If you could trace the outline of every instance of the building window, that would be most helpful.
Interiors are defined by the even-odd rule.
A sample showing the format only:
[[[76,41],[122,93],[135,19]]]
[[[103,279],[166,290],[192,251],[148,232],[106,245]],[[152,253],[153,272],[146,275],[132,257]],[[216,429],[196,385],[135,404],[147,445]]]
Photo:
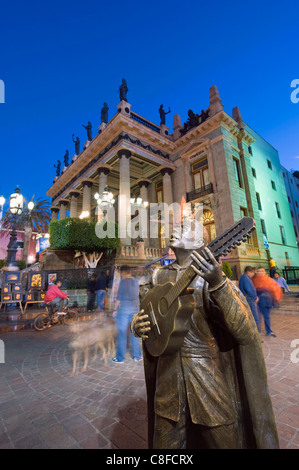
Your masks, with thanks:
[[[259,193],[256,193],[256,196],[258,208],[260,210],[262,210],[262,207]]]
[[[163,181],[159,181],[161,182],[156,183],[156,191],[157,203],[160,204],[163,202]]]
[[[291,216],[293,219],[294,216],[293,211],[291,211]]]
[[[256,171],[253,167],[252,169],[252,174],[255,179],[256,177]]]
[[[281,218],[281,214],[279,205],[276,201],[275,203],[275,206],[278,219],[279,218]]]
[[[275,182],[271,180],[271,183],[272,189],[276,190],[276,186]]]
[[[250,146],[249,145],[248,150],[249,154],[252,155],[253,155],[252,151],[252,147]]]
[[[234,158],[233,157],[234,172],[235,178],[239,186],[240,187],[242,188],[243,187],[241,173],[240,163],[238,159]]]
[[[285,231],[283,226],[280,226],[280,232],[281,236],[282,244],[286,245],[286,240]]]
[[[272,165],[271,161],[267,159],[267,162],[268,168],[272,170]]]
[[[17,249],[23,249],[24,247],[24,242],[20,240],[17,240],[16,245],[17,243]]]
[[[291,203],[290,197],[288,195],[288,202]]]
[[[209,243],[210,242],[216,238],[216,231],[214,217],[212,211],[208,210],[204,210],[201,219],[203,225],[207,231],[209,239]]]
[[[266,227],[265,225],[265,221],[262,219],[261,218],[261,223],[262,233],[267,237]]]
[[[288,252],[285,252],[286,264],[288,266],[290,266],[290,262]]]
[[[298,202],[296,200],[295,203],[296,207],[298,207]]]
[[[294,224],[294,230],[296,238],[298,237],[298,234],[296,226]]]
[[[195,163],[190,167],[192,168],[193,186],[194,190],[196,190],[201,188],[205,188],[206,186],[210,184],[210,179],[208,165],[207,158],[204,159],[199,161]]]

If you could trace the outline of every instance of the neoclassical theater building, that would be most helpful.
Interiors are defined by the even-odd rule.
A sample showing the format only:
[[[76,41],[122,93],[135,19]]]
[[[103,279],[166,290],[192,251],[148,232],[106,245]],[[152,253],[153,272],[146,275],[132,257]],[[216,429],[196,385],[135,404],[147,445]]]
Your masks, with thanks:
[[[200,202],[203,206],[202,221],[208,232],[211,240],[222,233],[243,216],[253,217],[256,222],[256,230],[248,241],[231,251],[226,257],[237,279],[246,265],[263,265],[268,268],[268,260],[271,255],[281,267],[288,264],[299,265],[298,251],[279,161],[278,152],[243,122],[239,109],[234,108],[231,116],[224,111],[217,87],[213,85],[210,89],[208,108],[198,113],[189,110],[188,117],[184,123],[178,114],[174,115],[172,134],[162,119],[160,126],[135,113],[126,99],[121,101],[114,116],[107,122],[102,122],[96,135],[85,143],[82,151],[73,156],[69,165],[63,168],[61,174],[56,176],[47,194],[52,200],[52,219],[83,216],[96,217],[97,202],[95,198],[96,193],[101,195],[106,188],[114,195],[117,221],[127,223],[133,215],[129,207],[131,198],[141,197],[143,203],[189,203],[193,206]],[[121,246],[118,253],[118,263],[135,264],[160,258],[167,250],[167,236],[162,221],[156,238],[151,238],[149,231],[142,241],[125,236],[121,238]],[[122,206],[121,196],[125,196],[127,207]],[[276,216],[278,207],[280,211],[280,218]]]

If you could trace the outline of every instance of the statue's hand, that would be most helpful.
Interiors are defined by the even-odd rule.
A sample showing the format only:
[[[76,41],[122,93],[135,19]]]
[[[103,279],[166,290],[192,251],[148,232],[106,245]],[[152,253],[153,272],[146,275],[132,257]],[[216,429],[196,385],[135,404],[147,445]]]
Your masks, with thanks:
[[[193,261],[191,265],[195,272],[209,283],[209,287],[213,288],[219,285],[223,282],[223,277],[221,265],[217,262],[210,250],[206,246],[202,251],[206,254],[209,260],[208,261],[195,251],[192,252],[191,257]]]
[[[148,338],[147,333],[147,332],[151,330],[150,325],[150,321],[148,321],[148,316],[149,315],[145,314],[143,316],[144,310],[141,310],[141,311],[134,315],[131,321],[130,326],[131,332],[132,332],[134,336],[140,337],[144,339]]]

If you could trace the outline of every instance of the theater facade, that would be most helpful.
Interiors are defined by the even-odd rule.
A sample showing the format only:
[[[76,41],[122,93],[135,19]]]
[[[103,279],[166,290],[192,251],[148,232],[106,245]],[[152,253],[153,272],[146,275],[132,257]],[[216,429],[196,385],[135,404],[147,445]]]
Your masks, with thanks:
[[[238,108],[234,108],[231,117],[224,109],[217,87],[211,86],[209,96],[209,106],[199,112],[189,110],[185,123],[178,114],[174,115],[171,134],[164,120],[158,125],[135,113],[132,105],[125,100],[120,101],[115,114],[109,121],[102,120],[98,133],[84,144],[83,150],[72,157],[71,162],[63,167],[61,173],[57,175],[47,193],[52,199],[52,220],[68,217],[97,217],[97,195],[102,195],[105,189],[112,193],[115,201],[116,222],[126,225],[136,213],[136,206],[131,205],[132,199],[139,197],[143,205],[147,207],[154,203],[178,204],[182,207],[188,202],[192,208],[201,203],[203,209],[201,219],[208,232],[211,241],[244,216],[254,217],[256,224],[256,229],[249,241],[236,248],[226,257],[237,280],[246,265],[262,265],[268,268],[268,260],[271,255],[271,240],[266,239],[264,231],[265,219],[271,221],[271,231],[276,222],[275,203],[273,199],[273,214],[269,203],[268,214],[262,214],[257,196],[256,181],[253,170],[253,159],[258,157],[260,168],[266,160],[267,144],[244,123]],[[132,238],[127,235],[122,236],[117,258],[119,264],[136,264],[157,259],[167,253],[169,234],[160,219],[158,237],[152,237],[149,229],[142,238]],[[285,253],[288,252],[288,263],[299,265],[297,244],[290,214],[285,211],[277,222],[277,230],[283,226],[285,240],[278,239],[274,241],[276,262],[280,265],[286,265]],[[281,182],[283,186],[279,193],[283,200],[287,198],[284,185],[278,173],[276,184],[279,189]],[[262,177],[264,183],[272,181],[265,173]],[[280,201],[280,208],[285,204]]]

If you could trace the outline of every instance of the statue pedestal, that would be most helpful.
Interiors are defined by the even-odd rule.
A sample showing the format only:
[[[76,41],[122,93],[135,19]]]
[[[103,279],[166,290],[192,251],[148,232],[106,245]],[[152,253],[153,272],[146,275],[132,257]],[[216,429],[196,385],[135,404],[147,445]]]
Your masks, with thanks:
[[[73,163],[78,157],[78,156],[76,153],[72,158]]]
[[[122,100],[117,107],[118,108],[118,112],[120,112],[125,115],[130,116],[131,104],[127,103],[126,101]]]
[[[64,166],[62,170],[62,174],[63,173],[66,171],[67,167],[68,166]]]
[[[161,135],[165,136],[169,136],[169,127],[165,126],[167,125],[161,124],[160,127],[161,131]]]
[[[103,122],[102,122],[100,126],[99,125],[99,130],[102,132],[105,128],[107,124]]]
[[[54,182],[56,182],[58,178],[58,176],[55,176],[54,178]]]
[[[91,142],[92,141],[87,140],[84,144],[84,148],[88,148]]]

